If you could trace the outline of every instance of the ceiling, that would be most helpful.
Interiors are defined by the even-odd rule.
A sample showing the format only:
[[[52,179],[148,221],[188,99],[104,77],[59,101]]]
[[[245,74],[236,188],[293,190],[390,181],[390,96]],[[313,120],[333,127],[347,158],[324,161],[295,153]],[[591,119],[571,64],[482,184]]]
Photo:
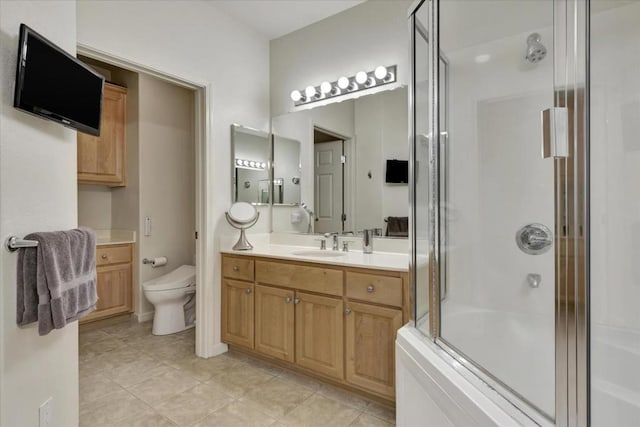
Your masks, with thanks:
[[[255,29],[270,39],[274,39],[336,14],[364,2],[366,0],[204,0],[210,4],[224,11],[239,21]]]

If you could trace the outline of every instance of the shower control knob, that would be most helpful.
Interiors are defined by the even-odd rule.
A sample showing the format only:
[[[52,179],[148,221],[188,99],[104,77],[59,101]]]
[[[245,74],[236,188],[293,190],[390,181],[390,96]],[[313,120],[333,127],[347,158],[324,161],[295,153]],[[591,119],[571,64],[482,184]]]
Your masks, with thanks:
[[[518,246],[524,253],[532,255],[538,255],[547,252],[553,245],[553,235],[550,229],[546,225],[535,223],[524,225],[516,234],[516,242]]]
[[[375,289],[373,285],[371,283],[366,289],[368,293],[373,293]]]

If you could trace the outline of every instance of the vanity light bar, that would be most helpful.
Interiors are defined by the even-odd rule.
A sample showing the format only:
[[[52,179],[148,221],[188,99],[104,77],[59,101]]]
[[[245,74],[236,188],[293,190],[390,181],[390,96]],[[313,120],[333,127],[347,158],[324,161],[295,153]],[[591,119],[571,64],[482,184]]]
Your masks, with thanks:
[[[235,158],[235,166],[239,168],[261,170],[266,169],[267,165],[267,162],[248,160]]]
[[[317,86],[308,86],[303,90],[293,90],[290,95],[296,106],[307,104],[318,101],[336,97],[387,84],[396,82],[397,78],[396,73],[396,65],[390,66],[378,66],[375,70],[367,72],[361,71],[350,77],[343,76],[333,82],[326,81]]]

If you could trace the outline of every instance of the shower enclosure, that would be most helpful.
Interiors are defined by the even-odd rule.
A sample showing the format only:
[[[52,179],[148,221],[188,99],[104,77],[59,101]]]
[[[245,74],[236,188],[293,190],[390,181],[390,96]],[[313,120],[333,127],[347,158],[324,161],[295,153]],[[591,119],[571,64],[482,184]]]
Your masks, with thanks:
[[[632,426],[640,419],[640,141],[640,2],[617,0],[425,0],[414,3],[409,13],[412,65],[410,94],[412,273],[414,281],[414,329],[432,342],[462,376],[487,387],[489,398],[522,424],[570,426]]]

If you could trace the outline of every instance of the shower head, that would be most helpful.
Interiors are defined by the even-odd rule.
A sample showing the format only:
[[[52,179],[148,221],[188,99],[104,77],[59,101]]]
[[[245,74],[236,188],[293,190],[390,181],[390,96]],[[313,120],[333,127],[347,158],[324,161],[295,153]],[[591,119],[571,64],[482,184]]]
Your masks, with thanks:
[[[535,63],[539,62],[544,59],[547,53],[546,47],[540,42],[541,38],[540,34],[536,33],[533,33],[527,37],[527,49],[525,57],[526,60],[531,63]]]

